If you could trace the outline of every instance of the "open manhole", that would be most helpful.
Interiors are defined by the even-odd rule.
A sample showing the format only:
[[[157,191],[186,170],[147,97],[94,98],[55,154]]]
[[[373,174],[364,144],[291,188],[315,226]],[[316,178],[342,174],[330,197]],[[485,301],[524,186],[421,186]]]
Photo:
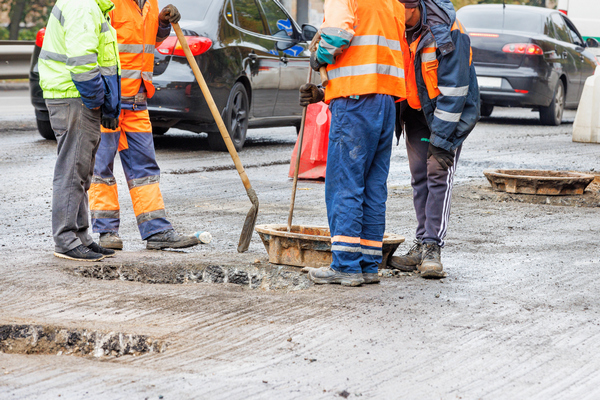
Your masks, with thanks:
[[[293,291],[307,289],[313,285],[308,278],[306,274],[297,269],[291,267],[257,263],[248,265],[207,265],[187,263],[165,265],[159,262],[144,262],[113,264],[103,262],[87,265],[83,265],[69,270],[83,277],[105,280],[116,280],[156,284],[190,284],[201,283],[222,284],[227,283],[250,289]]]
[[[5,353],[18,354],[42,354],[92,356],[98,358],[109,356],[139,355],[149,353],[163,353],[168,345],[164,342],[155,340],[147,336],[112,332],[108,333],[82,329],[71,329],[60,327],[36,325],[0,325],[0,351]]]
[[[594,179],[594,175],[576,172],[566,171],[528,170],[524,169],[520,170],[499,169],[497,170],[485,170],[484,174],[492,186],[494,190],[510,193],[514,193],[536,195],[580,195],[584,193],[585,189]]]

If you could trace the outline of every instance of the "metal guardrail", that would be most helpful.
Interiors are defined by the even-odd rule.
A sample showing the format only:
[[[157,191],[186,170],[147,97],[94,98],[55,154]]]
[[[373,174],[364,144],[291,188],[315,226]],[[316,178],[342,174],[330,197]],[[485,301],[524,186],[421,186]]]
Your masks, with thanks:
[[[0,79],[26,79],[29,75],[30,62],[35,45],[35,41],[5,40],[0,40]]]

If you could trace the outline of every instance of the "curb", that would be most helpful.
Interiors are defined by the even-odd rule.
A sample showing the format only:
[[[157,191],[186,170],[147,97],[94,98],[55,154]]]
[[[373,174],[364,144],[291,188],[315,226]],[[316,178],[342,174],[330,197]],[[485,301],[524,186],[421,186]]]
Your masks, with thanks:
[[[29,90],[29,83],[28,81],[26,82],[0,82],[0,90]]]

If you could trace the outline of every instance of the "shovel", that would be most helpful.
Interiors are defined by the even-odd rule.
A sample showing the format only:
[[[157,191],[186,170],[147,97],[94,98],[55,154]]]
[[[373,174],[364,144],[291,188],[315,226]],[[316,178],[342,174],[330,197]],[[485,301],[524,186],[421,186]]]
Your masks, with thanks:
[[[242,253],[248,250],[256,222],[257,215],[259,206],[259,202],[255,192],[252,187],[240,159],[212,96],[200,70],[178,23],[172,23],[172,26],[182,47],[193,72],[213,116],[232,159],[241,178],[252,206],[247,215],[243,226],[238,245],[238,252]]]

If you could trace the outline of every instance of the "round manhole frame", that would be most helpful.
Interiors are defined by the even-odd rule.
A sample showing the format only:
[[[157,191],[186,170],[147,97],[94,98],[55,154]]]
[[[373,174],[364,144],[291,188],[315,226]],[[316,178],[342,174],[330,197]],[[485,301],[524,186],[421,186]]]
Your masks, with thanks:
[[[541,170],[523,169],[490,169],[482,171],[494,190],[510,193],[519,194],[542,195],[558,196],[563,195],[582,195],[587,187],[594,179],[595,175],[572,171]]]

